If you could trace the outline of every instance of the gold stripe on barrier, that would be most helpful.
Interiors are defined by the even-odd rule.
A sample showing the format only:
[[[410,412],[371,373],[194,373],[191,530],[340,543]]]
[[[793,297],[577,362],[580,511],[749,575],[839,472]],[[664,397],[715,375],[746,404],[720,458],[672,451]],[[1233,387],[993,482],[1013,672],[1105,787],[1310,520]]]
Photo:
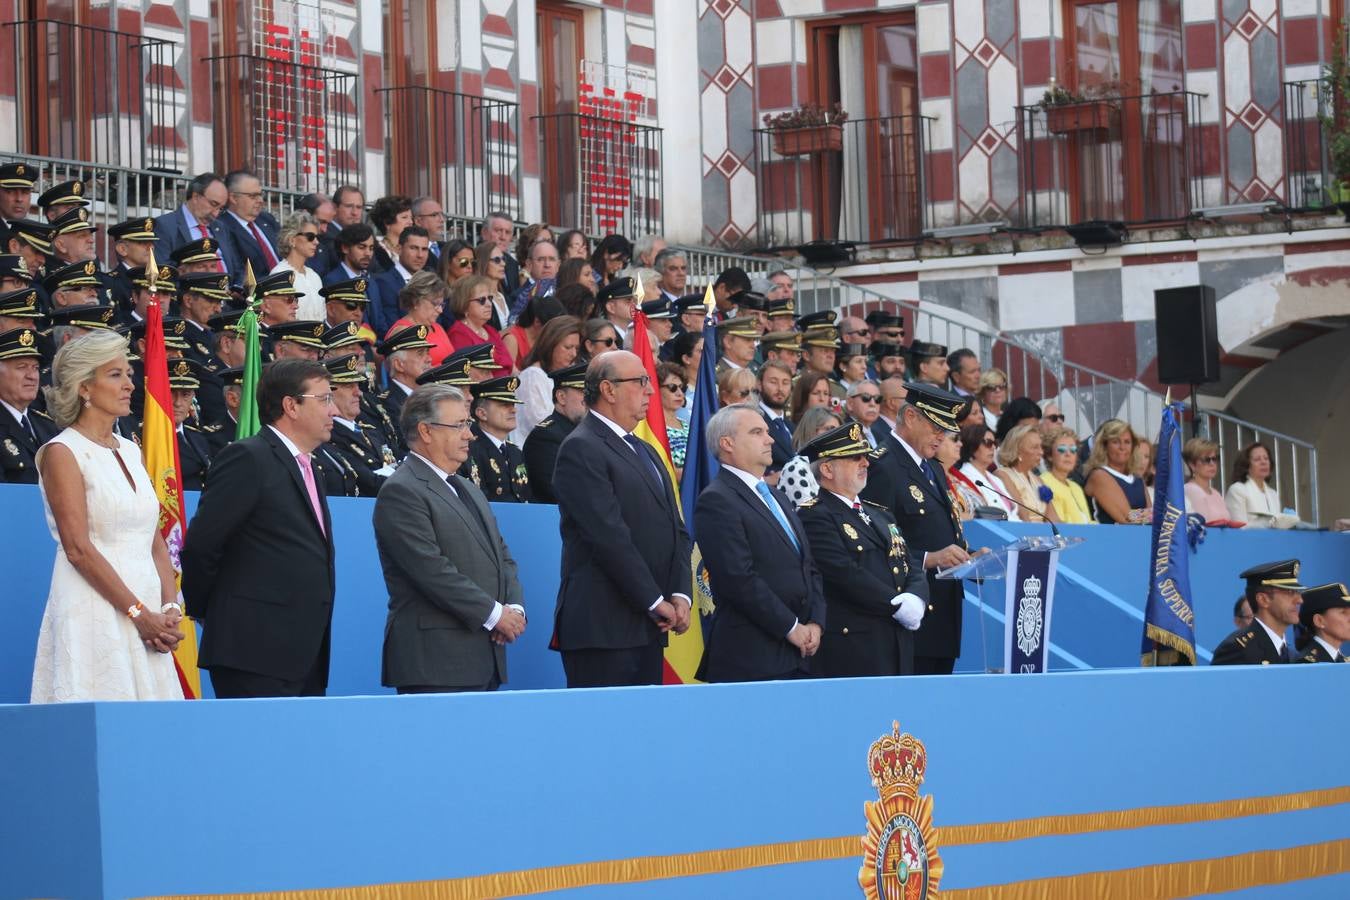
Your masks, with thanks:
[[[845,837],[825,838],[678,854],[591,862],[433,881],[241,894],[177,895],[153,900],[185,900],[190,897],[223,900],[451,900],[509,897],[574,888],[698,876],[769,866],[862,857],[862,833]],[[945,847],[1000,843],[1036,837],[1060,836],[1200,822],[1289,812],[1350,803],[1350,786],[1303,792],[1214,802],[1032,818],[999,822],[939,827],[939,844]],[[1260,855],[1249,855],[1148,867],[1136,871],[1182,867],[1173,878],[1183,879],[1186,866],[1220,866],[1219,872],[1249,871],[1230,862]],[[1332,848],[1325,854],[1343,864],[1350,858],[1350,840],[1275,852]],[[1116,879],[1115,871],[1063,877],[1073,879]],[[1018,883],[1043,885],[1064,879],[1045,879]],[[1071,896],[1071,891],[1053,895],[1030,893],[1026,897]],[[1125,892],[1117,896],[1152,896],[1148,893]],[[1314,876],[1291,874],[1280,881]],[[961,896],[972,898],[992,895],[972,893]],[[1276,882],[1251,881],[1252,886]],[[1321,875],[1345,870],[1330,868]],[[944,898],[956,892],[942,890]],[[993,890],[972,887],[966,891]]]
[[[1276,850],[1260,851],[1232,856],[1031,880],[966,889],[941,889],[942,900],[1069,900],[1073,898],[1132,898],[1145,897],[1166,900],[1294,882],[1350,871],[1350,839]]]

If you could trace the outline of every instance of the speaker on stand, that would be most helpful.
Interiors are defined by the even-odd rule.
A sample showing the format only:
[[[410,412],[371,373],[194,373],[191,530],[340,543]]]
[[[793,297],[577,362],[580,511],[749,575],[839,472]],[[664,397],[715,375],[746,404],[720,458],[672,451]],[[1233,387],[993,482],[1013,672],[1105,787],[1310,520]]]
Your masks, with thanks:
[[[1155,290],[1155,323],[1159,380],[1164,384],[1185,384],[1191,388],[1192,435],[1198,435],[1199,422],[1196,392],[1198,385],[1219,381],[1219,345],[1217,337],[1216,300],[1214,289],[1206,284]]]

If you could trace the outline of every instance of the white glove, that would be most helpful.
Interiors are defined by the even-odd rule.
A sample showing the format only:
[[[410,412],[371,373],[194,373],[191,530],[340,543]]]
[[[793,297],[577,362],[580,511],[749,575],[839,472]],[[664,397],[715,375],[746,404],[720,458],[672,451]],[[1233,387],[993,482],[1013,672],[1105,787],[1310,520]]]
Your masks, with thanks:
[[[890,602],[892,606],[897,607],[892,617],[907,630],[917,630],[921,623],[927,606],[922,599],[913,593],[903,593],[894,597]]]

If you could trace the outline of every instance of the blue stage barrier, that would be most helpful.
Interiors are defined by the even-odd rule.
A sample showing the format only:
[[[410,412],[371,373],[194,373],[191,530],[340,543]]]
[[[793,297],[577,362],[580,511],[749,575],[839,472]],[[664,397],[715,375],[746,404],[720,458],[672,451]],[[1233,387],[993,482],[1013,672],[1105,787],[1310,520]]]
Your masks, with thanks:
[[[1086,542],[1062,555],[1051,634],[1053,670],[1138,666],[1149,551],[1149,528],[1121,526],[1063,526],[1064,534],[1086,537]],[[374,500],[366,498],[334,498],[330,501],[338,563],[329,695],[365,695],[391,692],[380,685],[380,666],[387,600],[370,521]],[[1231,606],[1243,587],[1236,573],[1257,562],[1293,557],[1302,559],[1304,583],[1350,582],[1350,534],[1316,532],[1234,531],[1213,529],[1190,561],[1201,661],[1232,628]],[[44,523],[40,494],[35,486],[0,484],[0,503],[10,534],[0,555],[9,588],[10,618],[0,636],[0,703],[26,701],[30,692],[32,663],[55,550]],[[492,504],[501,529],[520,568],[529,624],[523,637],[508,649],[509,689],[559,688],[565,685],[559,654],[547,649],[558,582],[561,550],[556,506],[529,504]],[[978,586],[968,583],[960,672],[981,672],[1002,666],[1003,581]],[[1045,525],[974,521],[965,526],[972,546],[999,546],[1027,533],[1049,534]],[[198,494],[187,492],[188,515],[194,512]]]
[[[926,746],[926,777],[918,793],[931,798],[943,898],[1014,897],[1146,897],[1242,890],[1242,897],[1340,898],[1350,891],[1350,786],[1334,759],[1350,738],[1350,720],[1328,712],[1345,690],[1346,670],[1327,665],[1054,673],[1034,678],[1000,675],[460,695],[0,707],[0,898],[47,896],[89,898],[299,891],[382,885],[347,897],[392,898],[517,896],[552,889],[565,897],[858,898],[865,803],[879,798],[869,778],[868,752],[895,721]]]

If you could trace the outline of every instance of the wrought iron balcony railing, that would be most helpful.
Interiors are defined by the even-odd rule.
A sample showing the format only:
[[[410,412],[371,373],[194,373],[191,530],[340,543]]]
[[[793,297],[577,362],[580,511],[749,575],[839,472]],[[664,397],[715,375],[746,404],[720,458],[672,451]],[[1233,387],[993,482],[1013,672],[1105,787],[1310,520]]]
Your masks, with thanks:
[[[41,156],[88,160],[98,164],[136,169],[181,170],[187,161],[187,143],[177,126],[179,112],[187,103],[186,93],[174,70],[176,46],[173,42],[94,26],[46,19],[5,22],[0,29],[0,47],[5,47],[11,73],[6,87],[13,91],[12,129],[0,129],[0,151]]]
[[[1342,201],[1332,190],[1334,174],[1331,169],[1328,147],[1324,131],[1323,117],[1330,117],[1335,107],[1335,100],[1326,83],[1320,80],[1305,80],[1284,83],[1285,118],[1284,141],[1286,179],[1288,187],[1287,207],[1298,210],[1312,210],[1333,206]]]
[[[544,221],[577,228],[590,235],[604,235],[615,231],[631,237],[662,232],[661,129],[625,120],[597,116],[566,113],[532,117],[539,129]]]
[[[933,223],[932,205],[928,194],[926,164],[931,148],[929,118],[913,115],[847,120],[843,124],[790,129],[755,129],[758,161],[758,244],[765,248],[796,246],[814,240],[871,243],[916,239]]]
[[[1092,221],[1108,221],[1132,224],[1185,219],[1198,209],[1219,204],[1220,177],[1217,130],[1201,127],[1202,95],[1185,91],[1129,96],[1111,96],[1046,107],[1036,105],[1016,107],[1020,155],[1018,217],[1023,227],[1058,227]]]

